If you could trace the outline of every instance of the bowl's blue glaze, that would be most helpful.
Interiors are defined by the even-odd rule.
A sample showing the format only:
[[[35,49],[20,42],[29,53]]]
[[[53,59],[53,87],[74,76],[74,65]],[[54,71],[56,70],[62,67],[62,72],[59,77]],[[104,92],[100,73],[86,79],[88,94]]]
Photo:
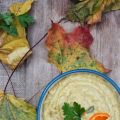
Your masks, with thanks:
[[[48,83],[46,87],[44,89],[40,97],[39,102],[37,108],[37,120],[40,120],[41,112],[42,108],[42,104],[44,100],[46,95],[47,95],[47,93],[51,87],[55,84],[60,80],[68,75],[76,73],[91,73],[97,75],[101,77],[110,83],[118,92],[120,95],[120,87],[110,78],[106,75],[97,71],[93,70],[85,69],[78,69],[76,70],[72,70],[59,75],[52,80],[52,81]]]

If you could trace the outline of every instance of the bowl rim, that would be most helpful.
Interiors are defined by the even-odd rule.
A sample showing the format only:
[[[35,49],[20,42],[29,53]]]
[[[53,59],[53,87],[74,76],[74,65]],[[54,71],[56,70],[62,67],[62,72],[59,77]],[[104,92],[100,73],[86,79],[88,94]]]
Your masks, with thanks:
[[[97,75],[101,77],[105,80],[109,82],[116,90],[118,93],[119,95],[120,93],[120,88],[114,80],[109,77],[105,74],[94,70],[86,69],[75,69],[77,70],[72,70],[65,72],[61,74],[60,74],[51,80],[44,88],[39,99],[39,101],[37,107],[37,120],[40,120],[41,110],[42,106],[42,102],[43,103],[45,98],[47,94],[47,93],[52,86],[53,85],[59,81],[61,79],[69,75],[77,73],[91,73]]]

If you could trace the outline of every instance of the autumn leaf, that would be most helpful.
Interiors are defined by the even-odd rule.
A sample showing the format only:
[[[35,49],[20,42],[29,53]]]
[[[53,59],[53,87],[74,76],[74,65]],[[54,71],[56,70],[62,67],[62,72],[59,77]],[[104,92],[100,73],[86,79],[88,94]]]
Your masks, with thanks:
[[[77,2],[73,2],[73,0],[71,0],[73,4],[71,6],[68,10],[67,13],[67,18],[72,21],[75,22],[85,23],[90,24],[94,24],[101,21],[102,17],[102,14],[109,11],[116,10],[120,9],[120,0],[84,0],[80,1],[78,0],[74,0]]]
[[[46,46],[48,50],[48,56],[49,62],[55,65],[60,71],[64,72],[70,70],[83,68],[96,70],[102,72],[107,72],[110,70],[105,69],[103,65],[90,56],[89,49],[92,43],[93,39],[91,34],[90,33],[88,28],[86,27],[76,27],[74,31],[70,33],[66,33],[64,29],[58,24],[53,22],[52,27],[48,32],[48,34],[46,42]]]
[[[23,57],[30,49],[30,47],[28,41],[26,37],[26,32],[25,27],[26,27],[32,23],[33,23],[33,17],[28,15],[26,12],[28,12],[30,10],[33,0],[26,0],[28,1],[15,3],[11,5],[10,10],[11,13],[3,14],[0,15],[0,18],[4,19],[4,20],[6,24],[1,24],[0,27],[1,28],[0,35],[0,61],[3,63],[8,65],[11,69],[15,69],[15,68]],[[24,60],[21,63],[30,55],[31,55],[32,51],[30,51],[26,56]],[[6,26],[7,23],[8,26]],[[13,15],[14,13],[14,17]],[[27,18],[27,22],[26,20]]]
[[[13,36],[17,36],[18,35],[16,27],[14,24],[14,21],[17,17],[19,21],[22,26],[25,27],[25,28],[34,23],[35,20],[34,20],[33,16],[32,16],[25,12],[28,12],[30,10],[32,2],[34,1],[32,0],[28,0],[24,2],[13,3],[10,7],[9,9],[11,10],[5,13],[0,13],[0,29],[9,34]]]
[[[16,15],[17,16],[22,15],[29,11],[31,8],[31,6],[34,1],[35,0],[27,0],[24,2],[19,2],[15,3],[10,6],[10,12]]]
[[[26,28],[27,27],[33,23],[35,22],[34,18],[31,16],[27,14],[23,14],[23,15],[18,16],[19,21],[22,26]]]
[[[17,65],[21,59],[28,51],[30,49],[29,44],[26,38],[26,35],[25,28],[21,26],[21,25],[18,20],[17,18],[14,22],[14,23],[16,27],[18,32],[18,36],[15,36],[17,37],[8,34],[2,31],[0,33],[0,39],[1,37],[0,42],[1,42],[0,49],[0,59],[3,63],[8,65],[11,69],[14,69]],[[25,57],[27,58],[31,53],[30,51],[29,54]]]
[[[1,90],[0,92],[0,120],[36,120],[36,112],[35,107],[34,107],[28,103],[27,103],[22,99],[16,98],[15,96],[8,94],[4,94]]]
[[[79,44],[86,48],[90,48],[91,45],[93,41],[93,39],[92,35],[91,35],[89,30],[88,27],[79,27],[75,28],[73,32],[69,33],[68,36],[70,41],[75,41],[79,42]]]
[[[116,0],[116,1],[117,2],[113,3],[105,9],[105,13],[108,12],[113,11],[120,10],[120,0]]]

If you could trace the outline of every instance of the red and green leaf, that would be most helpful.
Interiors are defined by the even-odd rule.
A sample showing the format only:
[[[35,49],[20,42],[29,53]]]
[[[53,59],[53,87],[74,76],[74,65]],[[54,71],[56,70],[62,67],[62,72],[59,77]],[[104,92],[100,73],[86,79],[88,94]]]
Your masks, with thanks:
[[[91,34],[90,33],[89,28],[85,27],[77,27],[73,32],[69,33],[68,33],[58,24],[53,22],[52,27],[48,32],[46,43],[47,48],[49,52],[48,54],[49,62],[55,65],[60,71],[64,72],[69,70],[85,68],[87,69],[91,69],[96,70],[102,72],[109,72],[109,70],[105,68],[102,64],[98,62],[93,58],[90,56],[89,49],[93,41],[93,38]]]

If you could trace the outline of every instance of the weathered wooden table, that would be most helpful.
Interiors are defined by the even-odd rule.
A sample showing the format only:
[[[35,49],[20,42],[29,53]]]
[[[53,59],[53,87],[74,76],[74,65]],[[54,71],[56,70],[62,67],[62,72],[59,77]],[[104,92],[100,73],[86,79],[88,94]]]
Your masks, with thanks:
[[[94,37],[94,44],[93,44],[91,49],[92,55],[96,57],[99,61],[103,62],[106,67],[112,70],[113,71],[107,75],[111,77],[111,78],[115,80],[118,84],[120,87],[120,11],[115,11],[117,12],[113,12],[106,14],[103,18],[103,22],[98,24],[92,28],[91,27],[91,31]],[[41,89],[54,77],[59,74],[59,73],[55,67],[47,62],[47,51],[44,44],[44,39],[33,51],[33,55],[17,70],[12,78],[12,81],[16,92],[18,97],[24,97],[22,98],[28,99],[33,95],[39,90],[43,90]],[[29,41],[32,47],[47,31],[51,24],[50,18],[54,21],[57,21],[64,16],[64,13],[69,5],[69,0],[37,0],[34,4],[32,8],[31,13],[35,18],[36,22],[33,26],[29,27],[28,34]],[[4,89],[8,77],[1,64],[0,66],[0,89]],[[25,1],[23,0],[0,0],[0,11],[5,11],[12,2],[21,1]],[[76,24],[67,23],[62,23],[65,27],[67,30],[71,30],[75,25]],[[36,105],[39,98],[39,96],[36,96],[31,102]],[[8,91],[11,91],[11,85],[8,86]],[[9,74],[12,72],[8,69]]]

